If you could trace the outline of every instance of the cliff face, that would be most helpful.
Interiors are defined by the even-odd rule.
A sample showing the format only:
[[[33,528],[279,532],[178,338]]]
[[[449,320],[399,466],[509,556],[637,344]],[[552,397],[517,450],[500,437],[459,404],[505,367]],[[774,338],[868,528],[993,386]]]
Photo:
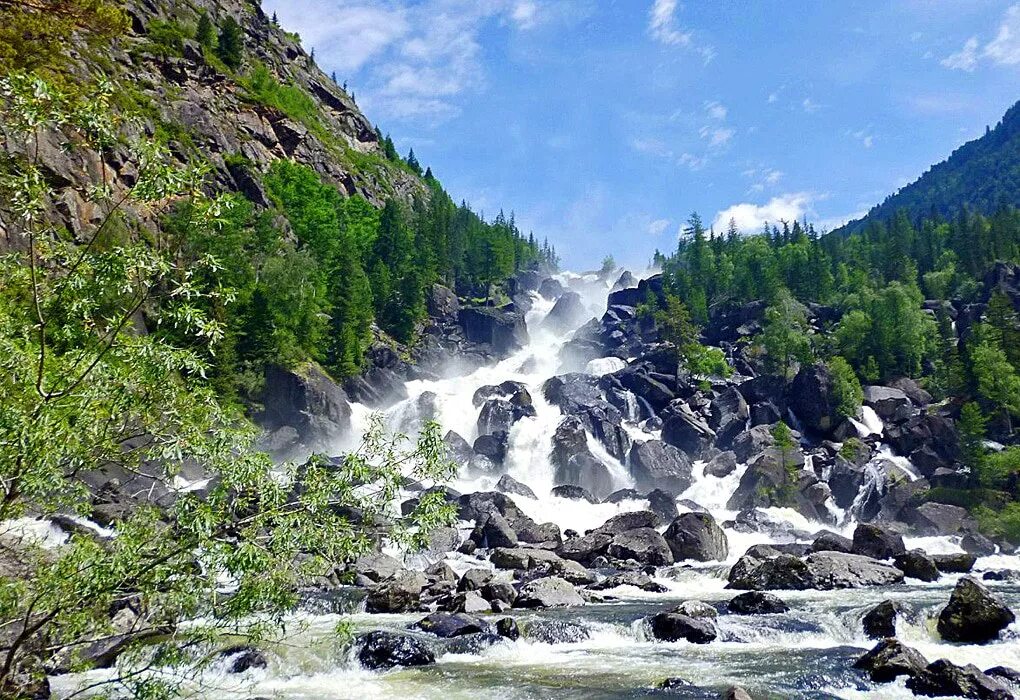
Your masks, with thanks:
[[[130,0],[123,5],[131,20],[129,31],[98,51],[72,45],[66,68],[82,84],[104,75],[115,84],[112,100],[115,111],[127,119],[124,132],[139,131],[149,136],[161,134],[179,160],[206,160],[212,168],[211,183],[218,191],[240,191],[257,204],[269,203],[257,177],[276,159],[291,158],[312,168],[347,195],[360,194],[378,207],[390,196],[408,201],[429,191],[421,179],[404,166],[386,158],[375,128],[345,91],[316,66],[300,45],[298,37],[273,24],[256,2],[245,0]],[[60,147],[61,135],[53,134],[43,139],[44,163],[50,179],[61,190],[56,215],[74,232],[94,214],[79,193],[92,181],[99,163],[67,156]],[[236,69],[226,68],[211,45],[203,46],[194,38],[200,12],[205,11],[217,28],[231,16],[243,30],[243,63]],[[106,159],[114,190],[132,184],[134,171],[122,151],[114,147]]]

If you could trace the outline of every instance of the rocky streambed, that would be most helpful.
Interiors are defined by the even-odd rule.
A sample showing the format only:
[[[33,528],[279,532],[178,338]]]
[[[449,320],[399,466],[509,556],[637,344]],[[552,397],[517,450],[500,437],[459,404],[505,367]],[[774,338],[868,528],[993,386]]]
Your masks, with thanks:
[[[706,330],[737,371],[732,377],[686,383],[636,307],[649,294],[662,293],[657,278],[531,275],[518,278],[511,308],[464,313],[448,295],[441,299],[447,325],[460,318],[456,344],[466,336],[486,349],[465,370],[417,372],[396,382],[394,372],[378,370],[376,385],[360,384],[345,433],[332,447],[339,453],[377,409],[394,429],[412,432],[427,417],[443,424],[450,455],[461,465],[458,480],[441,489],[458,510],[459,526],[434,532],[430,550],[409,555],[387,547],[352,564],[355,585],[310,589],[287,646],[229,650],[202,684],[202,696],[221,698],[630,698],[893,698],[921,696],[1008,698],[1019,692],[1020,638],[1012,611],[1020,605],[1020,560],[1005,543],[984,538],[963,509],[917,498],[925,489],[961,479],[953,424],[911,380],[866,389],[865,406],[855,420],[839,418],[825,366],[805,366],[791,382],[759,373],[738,340],[757,331],[754,309],[741,309]],[[794,427],[795,448],[780,449],[771,426],[782,419]],[[348,615],[356,631],[353,644],[337,645],[334,626]],[[394,506],[395,516],[420,496],[422,486],[410,482]],[[65,675],[52,683],[57,694],[69,695],[82,678]],[[453,349],[447,333],[434,341],[438,356]]]

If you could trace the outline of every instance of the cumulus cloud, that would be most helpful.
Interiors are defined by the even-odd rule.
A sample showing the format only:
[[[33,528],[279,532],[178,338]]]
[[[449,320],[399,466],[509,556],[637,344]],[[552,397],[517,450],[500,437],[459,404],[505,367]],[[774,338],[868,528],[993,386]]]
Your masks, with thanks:
[[[777,223],[783,220],[793,222],[812,212],[812,205],[816,198],[811,192],[797,192],[784,194],[771,198],[766,204],[741,203],[733,205],[717,213],[712,226],[718,231],[725,230],[731,220],[735,221],[738,230],[745,234],[754,233],[760,230],[766,222]]]
[[[970,37],[960,50],[945,57],[939,62],[946,68],[968,72],[973,72],[983,59],[998,65],[1009,66],[1020,65],[1020,2],[1007,8],[1000,20],[995,36],[982,47],[979,39],[975,36]]]

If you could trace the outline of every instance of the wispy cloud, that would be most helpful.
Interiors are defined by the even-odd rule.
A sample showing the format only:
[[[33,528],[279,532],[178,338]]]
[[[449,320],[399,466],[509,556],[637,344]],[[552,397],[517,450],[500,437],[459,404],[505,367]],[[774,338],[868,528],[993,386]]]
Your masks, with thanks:
[[[648,32],[653,39],[667,46],[677,46],[687,48],[695,51],[701,55],[704,62],[708,63],[717,55],[714,47],[707,45],[695,45],[693,31],[681,29],[676,17],[678,6],[678,0],[655,0],[649,12]]]
[[[864,148],[869,149],[874,145],[874,136],[871,132],[871,128],[868,127],[864,129],[854,130],[850,129],[845,132],[846,135],[860,142]]]
[[[748,189],[748,193],[760,193],[767,189],[776,186],[780,182],[784,175],[782,171],[772,168],[763,166],[761,167],[748,168],[741,173],[743,177],[747,178],[753,182]]]
[[[723,127],[719,127],[703,126],[699,132],[701,138],[707,141],[710,147],[719,147],[728,144],[734,134],[734,129]]]
[[[754,233],[760,230],[766,222],[778,224],[781,220],[791,222],[813,213],[813,204],[819,197],[811,192],[797,192],[783,194],[772,198],[764,204],[744,203],[735,204],[718,212],[712,225],[717,231],[726,229],[731,219],[742,233]]]
[[[983,60],[1002,66],[1020,66],[1020,2],[1008,8],[1003,15],[993,38],[982,47],[978,36],[969,37],[959,51],[950,54],[940,61],[941,65],[949,69],[973,72]]]
[[[810,97],[805,97],[802,102],[801,105],[804,111],[808,113],[814,113],[818,111],[822,106],[816,102]]]
[[[659,236],[669,227],[670,221],[664,218],[654,220],[649,223],[647,228],[648,232],[651,236]]]
[[[637,152],[664,160],[678,166],[682,166],[692,170],[698,170],[705,166],[708,158],[687,152],[678,153],[661,140],[652,138],[636,138],[631,140],[631,147]]]
[[[719,102],[714,100],[712,101],[708,101],[704,104],[707,115],[711,118],[717,120],[724,120],[727,115],[727,108]]]

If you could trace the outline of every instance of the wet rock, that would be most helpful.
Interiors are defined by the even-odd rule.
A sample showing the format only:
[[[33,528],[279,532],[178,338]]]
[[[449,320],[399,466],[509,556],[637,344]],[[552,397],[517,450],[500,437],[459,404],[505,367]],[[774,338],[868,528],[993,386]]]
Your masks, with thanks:
[[[493,550],[490,559],[495,566],[502,569],[521,570],[529,570],[544,565],[554,565],[561,559],[556,553],[542,549],[521,547],[519,548],[500,548]]]
[[[505,357],[525,346],[528,341],[527,329],[522,314],[481,307],[461,308],[458,313],[458,321],[464,332],[465,338],[471,342],[490,345],[498,356]]]
[[[788,612],[790,607],[778,597],[772,594],[755,591],[739,594],[728,602],[729,613],[741,615],[764,614],[776,614]]]
[[[568,484],[552,487],[550,494],[554,496],[561,498],[572,500],[582,500],[594,504],[599,502],[593,495],[584,488],[580,486]]]
[[[685,404],[679,401],[675,401],[666,409],[667,413],[663,417],[662,438],[664,442],[677,448],[683,453],[694,459],[700,459],[715,441],[716,435],[703,419],[694,414]]]
[[[497,644],[505,644],[505,638],[493,632],[483,632],[455,637],[447,641],[444,645],[445,653],[456,654],[464,654],[477,655]]]
[[[227,648],[217,654],[227,662],[226,673],[235,674],[240,674],[252,669],[260,669],[268,667],[268,661],[264,653],[256,648],[249,645],[243,645]]]
[[[862,620],[863,629],[866,636],[871,639],[881,639],[896,637],[896,621],[899,611],[898,605],[892,601],[884,600],[866,613]]]
[[[508,433],[515,421],[513,406],[507,400],[500,398],[490,398],[483,403],[476,424],[478,435],[485,435],[499,432]]]
[[[1020,671],[1010,667],[1004,666],[995,666],[985,670],[985,674],[994,678],[1008,682],[1016,686],[1020,686]]]
[[[577,643],[589,639],[590,635],[589,629],[581,624],[564,620],[534,620],[527,623],[523,631],[523,636],[528,639],[548,644]]]
[[[610,503],[618,503],[625,500],[642,500],[643,496],[636,490],[632,488],[627,488],[614,491],[605,498],[603,502]]]
[[[507,494],[520,496],[532,499],[536,499],[537,497],[532,489],[526,485],[514,479],[507,474],[503,474],[495,486],[496,490]]]
[[[476,568],[470,569],[464,573],[458,583],[457,590],[462,592],[467,591],[479,590],[487,584],[493,577],[493,572],[487,569]]]
[[[370,581],[377,583],[392,577],[404,569],[403,564],[394,558],[383,553],[372,553],[363,555],[356,560],[353,567],[355,574],[364,577]]]
[[[496,630],[499,635],[510,640],[517,640],[520,636],[520,631],[517,622],[511,617],[505,617],[498,620],[495,625]]]
[[[937,581],[941,575],[935,563],[923,550],[915,549],[899,555],[894,558],[894,565],[903,572],[905,576],[927,582]]]
[[[689,689],[695,689],[696,687],[692,682],[680,677],[668,677],[657,684],[657,688],[662,690],[669,691]]]
[[[383,631],[375,631],[357,636],[356,643],[358,648],[357,657],[362,666],[371,670],[401,666],[409,667],[427,665],[435,662],[434,653],[424,642],[410,635]]]
[[[574,586],[562,578],[554,576],[550,576],[534,580],[522,586],[515,602],[515,607],[524,608],[536,608],[563,607],[583,605],[584,601],[579,594]]]
[[[666,587],[656,582],[648,575],[642,572],[629,571],[615,574],[589,586],[589,590],[607,590],[621,586],[630,586],[638,588],[644,591],[656,593],[663,593],[668,590]]]
[[[959,438],[952,419],[932,413],[923,413],[912,417],[904,423],[887,426],[884,437],[898,454],[909,455],[922,472],[925,477],[931,477],[937,467],[952,468],[960,456]],[[914,460],[914,455],[920,450],[923,454],[918,454],[922,459]]]
[[[1005,569],[1007,570],[997,570],[987,571],[982,574],[982,579],[990,581],[1020,581],[1020,571]]]
[[[483,599],[490,602],[501,601],[510,605],[516,600],[517,594],[516,588],[511,583],[504,581],[492,581],[484,586],[481,590],[481,595]]]
[[[614,516],[593,531],[613,535],[640,528],[659,528],[665,523],[657,514],[651,511],[628,511]]]
[[[553,307],[542,322],[543,327],[558,333],[571,330],[584,320],[588,314],[580,295],[572,291],[567,291],[559,297]]]
[[[443,439],[446,445],[448,458],[452,461],[461,466],[467,465],[473,456],[474,452],[470,444],[459,434],[452,430],[447,432]]]
[[[811,587],[820,590],[826,590],[888,585],[903,582],[903,573],[898,569],[862,556],[832,552],[819,552],[808,555],[805,561],[810,573]]]
[[[538,289],[539,294],[543,297],[549,300],[553,300],[559,298],[565,291],[562,284],[556,278],[545,278],[541,283]]]
[[[971,519],[965,508],[942,503],[926,502],[915,508],[904,508],[899,515],[900,519],[912,525],[919,534],[928,536],[941,535],[951,535],[959,533]]]
[[[452,568],[444,561],[440,561],[428,567],[425,572],[430,582],[441,581],[446,581],[456,583],[458,579],[456,574]]]
[[[689,600],[681,603],[675,608],[671,612],[694,618],[703,618],[716,619],[718,615],[716,608],[709,604],[698,600]]]
[[[497,512],[489,514],[476,528],[476,532],[472,534],[472,538],[479,547],[488,548],[516,547],[518,543],[517,535],[506,518]]]
[[[974,665],[958,666],[945,659],[940,659],[930,664],[907,681],[907,687],[917,695],[932,697],[944,697],[977,698],[983,700],[1012,700],[1014,696],[1000,681],[985,674]]]
[[[457,498],[458,512],[458,518],[462,520],[471,520],[479,522],[489,513],[496,512],[509,520],[525,515],[516,505],[513,500],[503,493],[496,491],[488,491],[462,495]]]
[[[997,550],[996,545],[988,538],[978,533],[968,533],[961,539],[960,546],[969,554],[977,556],[988,556],[994,554]]]
[[[731,448],[735,455],[738,463],[747,463],[773,445],[774,439],[771,434],[770,425],[758,425],[741,434],[734,440]]]
[[[800,488],[797,480],[802,473],[805,462],[804,454],[796,447],[783,451],[772,446],[759,455],[748,465],[727,505],[730,510],[740,510],[755,507],[790,506],[800,505],[804,500],[804,489]],[[811,513],[812,518],[817,520],[816,513]]]
[[[833,391],[833,378],[831,372],[824,363],[802,366],[789,387],[788,396],[789,405],[805,427],[812,431],[822,434],[827,434],[839,423],[838,404]]]
[[[966,553],[954,553],[952,554],[937,554],[930,556],[938,570],[944,573],[969,573],[973,567],[976,561],[976,556]]]
[[[909,417],[913,409],[912,402],[905,392],[897,388],[871,385],[863,387],[863,398],[864,404],[871,407],[880,418],[889,421],[895,421],[904,420]]]
[[[437,612],[431,614],[414,624],[413,628],[429,633],[441,638],[449,638],[471,634],[491,631],[491,626],[480,618],[468,614],[462,613]]]
[[[692,484],[692,464],[689,458],[675,447],[658,440],[650,440],[642,443],[636,443],[631,447],[629,457],[630,471],[635,480],[637,488],[649,490],[659,488],[676,493],[681,493]]]
[[[567,539],[556,551],[562,558],[575,561],[590,567],[598,557],[605,555],[614,535],[598,532],[593,532],[580,537]]]
[[[882,560],[891,559],[906,552],[902,536],[892,531],[873,524],[859,524],[855,530],[853,538],[853,553],[860,555]]]
[[[782,415],[778,407],[769,400],[754,404],[750,409],[750,422],[751,426],[771,425],[782,420]]]
[[[777,553],[777,556],[761,559],[746,554],[731,568],[728,587],[741,590],[804,590],[812,587],[811,575],[805,562],[795,556]]]
[[[717,633],[714,624],[708,618],[694,618],[686,615],[675,613],[661,613],[645,618],[653,638],[663,641],[672,642],[683,640],[698,644],[706,644],[716,639]]]
[[[676,499],[673,494],[661,489],[652,489],[645,497],[649,504],[649,508],[661,518],[663,522],[671,522],[679,513]]]
[[[425,575],[420,572],[404,570],[370,590],[366,599],[366,611],[372,613],[393,613],[409,611],[417,608],[422,590],[428,582]]]
[[[832,532],[824,532],[816,537],[811,546],[811,552],[828,551],[833,551],[847,553],[852,553],[853,541],[847,538]]]
[[[664,539],[656,530],[649,527],[637,528],[639,529],[628,530],[615,535],[607,550],[608,555],[617,559],[624,560],[632,559],[640,563],[655,566],[666,566],[673,563],[674,558],[670,547]]]
[[[557,485],[579,487],[588,493],[589,497],[603,497],[609,493],[612,488],[612,476],[607,466],[590,453],[587,443],[587,436],[581,419],[576,416],[568,416],[558,426],[553,438],[553,447],[551,459],[555,467],[554,478]]]
[[[459,547],[461,540],[459,531],[454,527],[438,527],[429,532],[427,551],[435,553],[443,553],[455,551]]]
[[[473,445],[473,451],[478,455],[486,457],[494,464],[501,464],[505,458],[508,448],[508,433],[505,431],[498,431],[493,433],[482,434],[475,441]]]
[[[725,451],[717,455],[704,465],[704,475],[720,478],[727,476],[736,470],[737,462],[735,453],[731,451]]]
[[[927,661],[919,652],[895,639],[883,639],[871,650],[864,655],[854,664],[855,668],[867,672],[873,682],[890,682],[901,676],[913,677],[925,669]]]
[[[317,367],[309,366],[299,371],[274,366],[267,369],[265,385],[261,402],[264,408],[257,418],[257,422],[269,433],[284,427],[292,428],[295,439],[292,443],[277,445],[276,456],[285,459],[302,459],[312,452],[328,450],[350,430],[351,409],[347,394]]]
[[[998,638],[1000,632],[1015,620],[1014,614],[1001,600],[975,579],[965,575],[957,584],[946,607],[941,611],[938,618],[937,629],[942,638],[948,641],[968,643],[984,643]]]
[[[698,561],[724,561],[728,555],[728,542],[725,534],[710,514],[690,512],[679,515],[672,522],[663,535],[676,561],[692,559]]]
[[[514,519],[511,523],[519,542],[543,547],[549,549],[560,546],[562,540],[559,528],[555,523],[536,523],[529,518],[521,517]]]

